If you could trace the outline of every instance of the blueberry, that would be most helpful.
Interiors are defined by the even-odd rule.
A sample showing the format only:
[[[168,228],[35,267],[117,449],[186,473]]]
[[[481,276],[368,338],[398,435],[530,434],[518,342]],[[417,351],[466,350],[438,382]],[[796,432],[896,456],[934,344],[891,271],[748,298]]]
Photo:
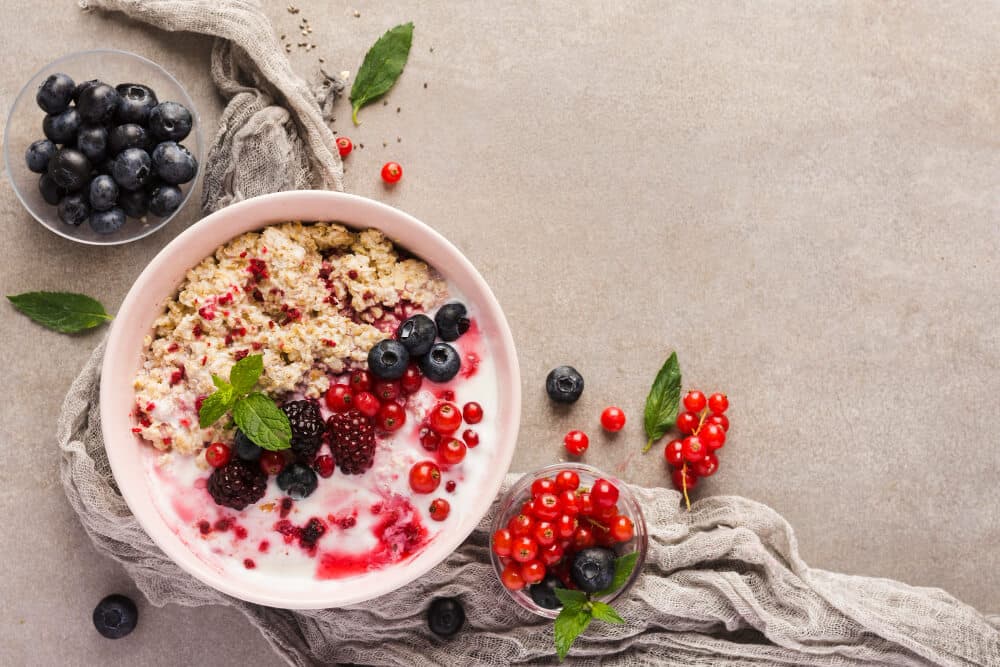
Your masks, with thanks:
[[[47,168],[48,162],[58,149],[53,142],[47,139],[34,141],[25,152],[25,160],[30,171],[37,173],[44,173]]]
[[[318,484],[318,479],[316,474],[310,467],[300,463],[292,463],[284,468],[278,475],[276,480],[279,488],[287,493],[294,500],[300,500],[306,498],[314,492]]]
[[[118,197],[119,189],[113,178],[107,175],[99,175],[90,182],[89,191],[89,202],[91,207],[97,211],[105,211],[115,206]]]
[[[101,600],[95,608],[93,614],[93,622],[98,632],[103,636],[110,639],[118,639],[131,633],[136,628],[138,617],[138,611],[134,602],[125,596],[116,594],[108,596]]]
[[[176,185],[186,183],[194,178],[197,170],[197,162],[187,148],[172,141],[166,141],[158,144],[154,149],[151,155],[152,164],[155,172],[164,182]]]
[[[88,181],[90,177],[91,166],[89,161],[83,153],[71,148],[61,148],[50,160],[47,168],[47,172],[57,185],[69,191],[76,191],[81,189]]]
[[[137,191],[121,191],[118,196],[118,204],[128,217],[139,218],[145,216],[148,210],[148,203],[149,195],[141,189]]]
[[[91,80],[85,81],[77,84],[75,87],[72,98],[74,102],[78,102],[81,94],[85,90],[90,87],[102,82],[96,78]]]
[[[581,374],[573,367],[564,365],[552,369],[546,379],[546,390],[551,400],[558,403],[574,403],[579,399],[584,389],[584,380]]]
[[[82,126],[77,134],[76,147],[94,164],[99,164],[106,158],[108,146],[108,131],[102,126]]]
[[[529,587],[529,594],[533,601],[541,607],[548,609],[557,609],[562,607],[562,603],[555,593],[555,588],[563,588],[562,582],[553,574],[549,574],[540,582]]]
[[[445,305],[441,307],[435,316],[435,320],[440,338],[445,341],[455,341],[469,329],[470,322],[467,316],[467,310],[463,303],[454,302]]]
[[[67,194],[66,190],[57,185],[50,175],[46,173],[42,175],[39,179],[38,187],[43,199],[50,205],[57,205],[63,197]]]
[[[184,139],[190,133],[192,126],[192,116],[189,110],[176,102],[164,102],[157,105],[150,111],[147,125],[153,136],[162,141],[167,140],[178,142]]]
[[[121,152],[129,148],[139,148],[144,150],[148,148],[149,140],[148,133],[144,127],[134,123],[126,123],[112,128],[109,133],[109,151],[112,156],[116,156]]]
[[[75,108],[71,108],[55,115],[50,114],[44,118],[42,126],[44,135],[53,142],[59,144],[66,144],[73,143],[75,137],[82,124],[81,116]]]
[[[461,367],[461,359],[454,347],[447,343],[436,343],[426,355],[419,358],[418,363],[420,370],[427,379],[433,382],[441,383],[447,382],[456,376]]]
[[[409,363],[409,353],[402,343],[393,339],[385,339],[375,344],[370,350],[367,359],[370,372],[381,379],[394,380],[402,377]]]
[[[40,108],[50,114],[58,114],[66,110],[73,98],[75,84],[71,77],[62,73],[56,73],[49,76],[40,86],[36,94],[36,101]]]
[[[149,212],[158,217],[167,217],[176,211],[182,204],[184,197],[180,189],[176,186],[163,184],[156,187],[148,194],[148,208]]]
[[[141,84],[126,83],[115,86],[119,99],[116,116],[119,123],[132,123],[145,124],[151,111],[159,103],[153,89]]]
[[[147,182],[151,175],[151,160],[147,152],[138,148],[129,148],[117,155],[114,162],[112,174],[116,182],[122,187],[128,190],[138,190]]]
[[[120,99],[116,90],[107,84],[99,82],[82,90],[77,105],[81,118],[86,122],[93,124],[106,123],[112,119]]]
[[[574,556],[571,566],[571,577],[578,587],[585,592],[592,593],[608,588],[612,584],[615,566],[615,553],[609,549],[600,547],[592,547],[581,550]]]
[[[397,330],[397,339],[407,350],[411,356],[416,357],[426,354],[430,349],[434,342],[437,334],[437,330],[434,321],[429,317],[423,314],[417,314],[404,321]]]
[[[461,629],[465,621],[465,613],[461,602],[456,598],[435,598],[428,607],[427,620],[429,629],[435,634],[444,638],[452,637]]]
[[[86,196],[81,193],[73,193],[65,196],[58,204],[58,216],[65,224],[73,226],[79,226],[86,220],[90,214],[90,210],[88,205]]]
[[[250,440],[241,430],[237,429],[235,434],[234,443],[234,450],[237,457],[242,460],[247,461],[258,461],[262,452],[262,448]]]
[[[126,217],[124,211],[120,208],[116,207],[103,211],[96,211],[92,212],[88,220],[91,228],[96,232],[100,234],[109,234],[118,231],[126,223]]]

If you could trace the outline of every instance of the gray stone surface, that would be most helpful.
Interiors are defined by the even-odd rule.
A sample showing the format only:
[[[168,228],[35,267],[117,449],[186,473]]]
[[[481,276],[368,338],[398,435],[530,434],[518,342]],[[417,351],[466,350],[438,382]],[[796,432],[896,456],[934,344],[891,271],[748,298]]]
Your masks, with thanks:
[[[804,557],[815,566],[943,588],[984,611],[1000,612],[1000,455],[993,428],[1000,402],[1000,230],[1000,8],[995,2],[827,3],[573,2],[532,7],[518,3],[424,3],[401,0],[373,9],[336,0],[297,0],[300,15],[287,14],[285,1],[266,3],[278,31],[298,40],[297,21],[308,17],[319,49],[292,57],[302,73],[311,73],[322,55],[331,69],[356,71],[367,45],[385,29],[406,19],[416,22],[416,37],[408,69],[384,105],[365,109],[361,128],[350,128],[346,100],[336,126],[359,146],[346,163],[348,190],[394,204],[436,227],[464,250],[493,287],[511,322],[523,367],[524,417],[515,469],[526,470],[561,458],[561,435],[572,426],[587,429],[593,441],[585,460],[645,485],[669,484],[659,450],[641,457],[641,404],[655,369],[671,349],[678,349],[687,385],[728,391],[734,428],[718,474],[699,492],[740,494],[771,504],[796,526]],[[263,641],[232,611],[143,606],[140,630],[123,642],[102,641],[89,625],[91,607],[107,592],[134,592],[120,568],[95,552],[64,499],[57,479],[53,425],[65,389],[103,333],[68,338],[41,330],[7,308],[0,320],[0,346],[7,390],[0,412],[0,561],[0,662],[7,664],[278,664]],[[0,110],[5,115],[24,79],[67,50],[113,46],[149,56],[178,76],[198,103],[207,128],[217,119],[221,104],[207,75],[208,39],[162,33],[118,19],[80,13],[71,1],[0,0]],[[140,270],[165,243],[199,217],[194,205],[166,230],[125,248],[92,249],[60,239],[31,221],[4,178],[0,186],[2,293],[71,288],[97,296],[113,311]],[[558,363],[574,363],[588,378],[584,398],[569,412],[553,412],[543,398],[543,375]],[[612,439],[597,432],[598,411],[613,402],[629,414],[627,431]],[[377,169],[389,158],[404,164],[404,181],[391,191],[380,186]]]

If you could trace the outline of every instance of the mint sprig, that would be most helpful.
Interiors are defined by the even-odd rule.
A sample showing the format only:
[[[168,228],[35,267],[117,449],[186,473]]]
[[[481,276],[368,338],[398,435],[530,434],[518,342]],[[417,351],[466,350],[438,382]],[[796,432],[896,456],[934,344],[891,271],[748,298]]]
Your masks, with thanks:
[[[273,451],[288,449],[291,444],[291,428],[286,414],[265,394],[253,391],[263,371],[263,355],[249,355],[236,363],[230,371],[228,381],[215,375],[211,377],[217,389],[205,398],[199,411],[199,423],[202,428],[208,428],[231,410],[236,425],[249,439],[262,448]]]
[[[681,372],[675,351],[670,355],[657,374],[646,400],[644,415],[644,427],[647,438],[647,443],[643,449],[644,453],[672,427],[676,420],[680,403],[681,381]]]
[[[96,327],[112,319],[100,302],[88,296],[76,293],[39,291],[7,296],[13,307],[37,323],[52,330],[63,333],[75,333]]]
[[[608,588],[593,594],[588,594],[581,591],[558,588],[554,591],[563,606],[555,621],[554,630],[554,638],[557,654],[560,661],[565,658],[576,638],[587,629],[594,619],[613,624],[624,624],[624,619],[608,604],[594,599],[608,594],[620,588],[631,574],[637,561],[638,554],[634,552],[615,559],[615,569],[612,585]]]

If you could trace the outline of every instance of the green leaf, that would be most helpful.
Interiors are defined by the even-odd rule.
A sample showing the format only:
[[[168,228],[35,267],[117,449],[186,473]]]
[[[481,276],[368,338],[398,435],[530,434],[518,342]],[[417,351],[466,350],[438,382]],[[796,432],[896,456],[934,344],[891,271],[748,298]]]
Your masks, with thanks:
[[[41,291],[6,296],[15,308],[37,323],[50,329],[63,333],[75,333],[98,326],[113,318],[105,310],[101,303],[87,295],[65,292],[51,292]]]
[[[644,415],[644,425],[648,441],[642,452],[648,451],[654,442],[662,437],[676,421],[680,399],[681,383],[681,374],[676,352],[670,355],[657,374],[646,400]]]
[[[412,42],[413,23],[409,22],[393,28],[380,37],[368,51],[362,64],[356,75],[350,94],[352,105],[352,119],[355,125],[359,124],[357,114],[361,108],[388,92],[401,74],[406,63]]]
[[[256,385],[259,378],[263,371],[263,356],[260,354],[247,356],[237,361],[230,371],[230,381],[237,396],[241,396],[251,391]]]
[[[557,588],[554,591],[557,597],[563,604],[563,608],[582,608],[588,600],[586,593],[576,590]]]
[[[638,556],[638,552],[632,552],[619,557],[615,561],[615,569],[611,585],[607,588],[595,593],[595,597],[601,597],[609,594],[617,590],[624,584],[631,574],[634,569]]]
[[[231,387],[230,383],[226,380],[212,373],[212,380],[214,385],[219,389],[226,387]]]
[[[290,448],[291,432],[290,424],[287,417],[270,398],[259,392],[255,392],[237,400],[233,409],[233,417],[240,430],[257,445],[272,452]]]
[[[577,636],[583,632],[589,625],[593,618],[590,607],[570,608],[567,604],[556,618],[554,628],[554,636],[557,653],[560,661],[565,658]]]
[[[624,620],[610,605],[595,600],[592,604],[592,614],[593,618],[614,624],[624,624]]]
[[[213,424],[232,408],[235,397],[231,386],[228,384],[205,398],[199,411],[199,425],[203,428],[207,428]]]

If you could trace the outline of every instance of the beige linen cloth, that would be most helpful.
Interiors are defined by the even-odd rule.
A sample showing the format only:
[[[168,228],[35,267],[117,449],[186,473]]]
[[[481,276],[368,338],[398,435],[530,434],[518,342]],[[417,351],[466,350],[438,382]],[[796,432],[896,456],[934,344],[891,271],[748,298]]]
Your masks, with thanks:
[[[738,497],[712,497],[696,503],[690,513],[680,511],[680,496],[673,490],[634,488],[649,523],[649,555],[636,586],[618,606],[626,625],[595,624],[577,641],[567,662],[608,665],[1000,665],[1000,617],[981,614],[941,590],[912,587],[895,581],[844,575],[810,568],[799,557],[794,531],[783,518],[766,506]],[[555,662],[551,621],[532,616],[507,599],[487,558],[489,514],[464,545],[439,566],[403,589],[364,604],[333,610],[291,611],[248,604],[201,584],[170,561],[140,528],[116,488],[103,446],[98,405],[102,344],[69,390],[58,425],[62,481],[68,498],[97,547],[123,565],[152,604],[227,605],[238,608],[289,664],[466,665],[549,664]],[[228,103],[205,167],[205,211],[251,196],[285,189],[314,187],[342,189],[342,169],[326,119],[341,84],[328,78],[312,89],[294,74],[269,23],[256,3],[245,0],[84,0],[83,8],[119,11],[164,29],[191,31],[216,36],[210,71]],[[426,629],[426,606],[436,596],[459,596],[467,613],[467,626],[451,640],[440,640]]]

